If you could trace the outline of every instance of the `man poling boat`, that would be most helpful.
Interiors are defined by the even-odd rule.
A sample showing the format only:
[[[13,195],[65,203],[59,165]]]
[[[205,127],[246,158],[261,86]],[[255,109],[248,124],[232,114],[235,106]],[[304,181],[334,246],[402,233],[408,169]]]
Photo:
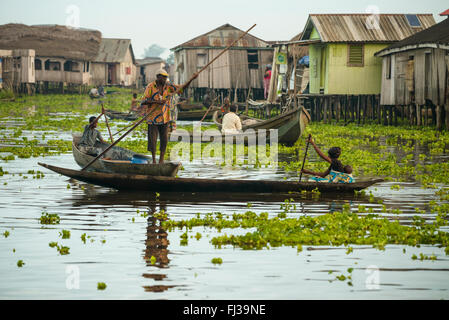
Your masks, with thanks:
[[[156,80],[147,85],[144,95],[144,101],[140,104],[139,112],[143,115],[147,115],[147,121],[148,127],[147,131],[148,135],[148,145],[147,149],[151,152],[153,163],[156,164],[156,150],[158,135],[160,138],[160,152],[159,163],[163,164],[168,141],[169,127],[171,119],[170,112],[172,101],[171,97],[176,93],[181,93],[189,86],[192,81],[198,77],[198,73],[195,73],[193,77],[185,84],[182,86],[175,85],[167,80],[168,78],[168,73],[163,69],[159,69],[156,74]]]

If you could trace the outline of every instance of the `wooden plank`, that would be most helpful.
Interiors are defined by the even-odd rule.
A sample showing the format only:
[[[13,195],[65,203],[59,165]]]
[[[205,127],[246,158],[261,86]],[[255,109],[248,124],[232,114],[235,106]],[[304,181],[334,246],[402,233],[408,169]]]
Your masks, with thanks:
[[[414,75],[415,91],[415,102],[418,104],[423,105],[425,102],[425,55],[424,50],[420,50],[415,53]]]

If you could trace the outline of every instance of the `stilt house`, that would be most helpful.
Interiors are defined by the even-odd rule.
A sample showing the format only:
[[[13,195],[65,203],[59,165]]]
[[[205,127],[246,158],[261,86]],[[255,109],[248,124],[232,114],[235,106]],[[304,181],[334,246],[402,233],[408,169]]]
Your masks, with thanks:
[[[200,74],[198,78],[194,80],[190,86],[194,90],[210,88],[217,89],[252,89],[258,91],[263,96],[263,77],[266,65],[271,64],[273,57],[273,50],[267,42],[252,35],[248,34],[241,39],[231,48],[221,56],[206,70]],[[184,83],[196,72],[217,56],[221,51],[242,35],[243,31],[229,24],[225,24],[213,30],[179,45],[171,49],[174,53],[175,62],[174,67],[174,83]]]
[[[443,21],[390,46],[376,53],[376,57],[382,57],[382,81],[381,104],[398,108],[409,117],[411,123],[420,125],[434,117],[434,122],[440,130],[444,124],[449,131],[449,18]],[[424,112],[424,120],[421,108],[429,108],[434,111],[429,118],[428,112]]]
[[[390,45],[427,28],[435,24],[435,20],[431,14],[381,14],[377,15],[367,14],[310,14],[300,40],[318,40],[318,42],[309,45],[310,68],[310,94],[351,94],[355,95],[370,94],[379,94],[381,90],[381,78],[382,60],[374,54]]]

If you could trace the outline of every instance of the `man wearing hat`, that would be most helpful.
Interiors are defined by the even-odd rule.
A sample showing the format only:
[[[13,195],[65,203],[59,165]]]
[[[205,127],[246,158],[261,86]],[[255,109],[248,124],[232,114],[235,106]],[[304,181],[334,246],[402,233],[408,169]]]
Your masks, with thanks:
[[[152,153],[153,163],[156,163],[156,152],[158,134],[160,138],[160,154],[159,163],[163,163],[168,140],[170,116],[171,98],[175,93],[181,93],[199,74],[195,74],[189,82],[181,86],[175,85],[168,81],[168,73],[163,69],[159,69],[156,74],[156,80],[147,85],[144,95],[144,102],[140,105],[140,110],[143,116],[150,114],[147,119],[148,127],[148,145],[147,149]]]

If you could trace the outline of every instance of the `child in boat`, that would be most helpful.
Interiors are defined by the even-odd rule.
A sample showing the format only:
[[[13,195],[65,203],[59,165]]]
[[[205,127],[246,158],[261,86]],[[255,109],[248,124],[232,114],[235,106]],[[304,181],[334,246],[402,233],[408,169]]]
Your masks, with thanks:
[[[138,106],[137,93],[135,93],[134,92],[133,97],[131,102],[130,113],[134,113],[138,111]]]
[[[78,145],[80,151],[89,155],[96,156],[101,153],[102,149],[95,146],[96,142],[98,141],[102,143],[106,143],[103,138],[100,132],[96,129],[97,125],[96,116],[89,117],[89,124],[85,126],[83,134]]]
[[[324,172],[315,172],[305,169],[302,170],[302,173],[309,174],[316,177],[310,178],[315,181],[328,182],[341,182],[350,183],[354,181],[352,174],[352,167],[349,165],[344,166],[338,158],[341,154],[341,147],[333,147],[329,149],[327,156],[321,151],[310,136],[309,143],[311,143],[318,155],[324,160],[330,163],[329,168]]]

